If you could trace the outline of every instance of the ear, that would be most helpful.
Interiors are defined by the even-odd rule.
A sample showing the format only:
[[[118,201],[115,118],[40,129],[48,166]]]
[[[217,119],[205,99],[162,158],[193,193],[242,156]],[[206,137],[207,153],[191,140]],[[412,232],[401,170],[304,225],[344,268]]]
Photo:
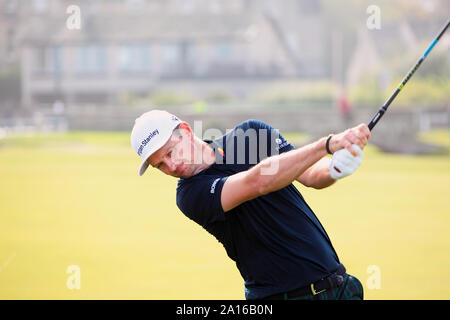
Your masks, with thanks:
[[[179,126],[178,128],[181,130],[186,130],[188,134],[191,139],[192,141],[194,137],[192,130],[189,125],[188,123],[184,122],[182,122]]]

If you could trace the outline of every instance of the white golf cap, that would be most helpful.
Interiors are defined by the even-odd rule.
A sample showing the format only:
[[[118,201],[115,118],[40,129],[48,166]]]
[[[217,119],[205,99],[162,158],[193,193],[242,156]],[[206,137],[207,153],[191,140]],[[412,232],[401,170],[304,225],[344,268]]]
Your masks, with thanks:
[[[165,111],[157,110],[153,110],[143,114],[135,120],[135,123],[131,133],[131,144],[135,152],[143,159],[138,172],[141,177],[148,167],[147,159],[164,145],[168,141],[172,134],[174,129],[182,122],[179,118]]]

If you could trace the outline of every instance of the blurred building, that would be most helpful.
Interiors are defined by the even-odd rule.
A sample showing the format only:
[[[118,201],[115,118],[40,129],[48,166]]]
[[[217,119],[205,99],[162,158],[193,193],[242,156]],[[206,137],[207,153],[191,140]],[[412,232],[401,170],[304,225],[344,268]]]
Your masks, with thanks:
[[[20,22],[18,18],[18,3],[11,1],[2,1],[0,9],[0,66],[4,66],[13,62],[17,62],[19,54],[18,53],[18,36],[17,34]]]
[[[269,79],[292,77],[322,77],[327,74],[325,47],[322,34],[321,19],[321,8],[318,1],[311,0],[138,0],[0,0],[1,16],[0,29],[9,30],[0,37],[1,48],[0,59],[20,59],[22,84],[22,103],[26,106],[52,103],[58,99],[68,104],[94,103],[99,104],[116,104],[122,94],[147,95],[150,90],[169,87],[178,88],[187,82],[195,93],[223,88],[235,94],[243,94],[241,81],[246,81],[246,86]],[[80,9],[81,22],[80,29],[69,30],[66,23],[71,14],[65,12],[70,5],[77,5]]]

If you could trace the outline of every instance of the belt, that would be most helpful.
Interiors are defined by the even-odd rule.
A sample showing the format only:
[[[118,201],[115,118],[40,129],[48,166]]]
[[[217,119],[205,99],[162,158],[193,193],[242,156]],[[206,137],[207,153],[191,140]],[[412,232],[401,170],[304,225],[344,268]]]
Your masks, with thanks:
[[[310,294],[316,295],[325,291],[329,289],[334,288],[340,286],[343,282],[344,277],[346,270],[343,264],[340,264],[336,272],[309,285],[299,288],[293,290],[288,292],[275,294],[262,299],[273,300],[281,300],[298,297]]]

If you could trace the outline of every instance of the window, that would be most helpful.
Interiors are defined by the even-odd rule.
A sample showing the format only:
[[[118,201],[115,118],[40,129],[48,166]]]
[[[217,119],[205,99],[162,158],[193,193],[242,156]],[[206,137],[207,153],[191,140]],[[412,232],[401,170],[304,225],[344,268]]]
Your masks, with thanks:
[[[63,52],[61,47],[41,47],[35,49],[34,53],[33,66],[34,73],[41,74],[54,74],[62,72],[62,56]]]
[[[297,52],[299,51],[299,45],[298,36],[295,34],[294,34],[291,33],[286,35],[286,40],[289,47],[292,51]]]
[[[174,44],[165,44],[162,49],[162,58],[165,64],[174,64],[179,62],[180,58],[180,49],[178,45]]]
[[[219,59],[220,60],[230,60],[233,56],[233,47],[231,44],[221,43],[215,45],[215,57]]]
[[[149,45],[123,45],[119,47],[118,54],[118,67],[120,72],[129,72],[133,73],[146,72],[151,69],[151,51]]]
[[[76,73],[105,73],[107,65],[107,52],[106,47],[97,45],[91,45],[89,46],[77,47],[75,50],[76,53],[75,70]]]
[[[198,50],[196,45],[194,44],[187,44],[186,47],[185,57],[187,65],[192,65],[196,63],[196,60],[198,56]]]

